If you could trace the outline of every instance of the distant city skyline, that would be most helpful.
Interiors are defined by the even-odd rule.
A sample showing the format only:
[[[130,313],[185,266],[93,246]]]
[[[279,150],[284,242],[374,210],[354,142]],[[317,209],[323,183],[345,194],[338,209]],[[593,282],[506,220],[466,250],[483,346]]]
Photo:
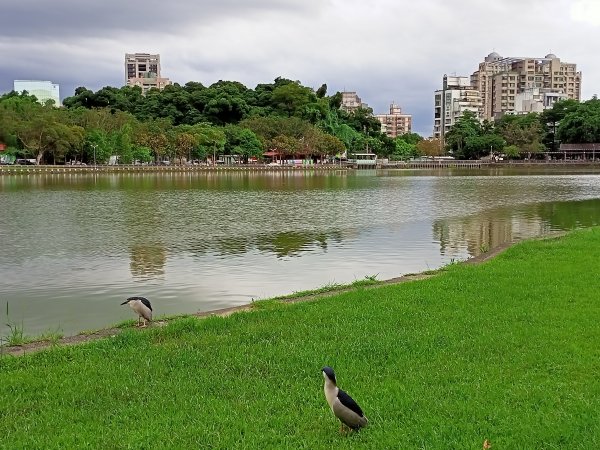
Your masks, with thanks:
[[[82,86],[95,91],[105,86],[123,87],[123,57],[125,53],[144,52],[161,55],[163,76],[180,85],[193,80],[207,86],[220,80],[236,80],[253,89],[258,83],[269,83],[279,76],[295,80],[315,89],[326,82],[329,95],[337,91],[354,91],[378,114],[385,114],[393,102],[412,115],[412,130],[426,136],[431,134],[433,127],[433,94],[444,74],[470,75],[485,55],[495,51],[503,55],[536,56],[554,53],[563,61],[575,63],[583,74],[581,100],[587,100],[600,91],[600,61],[591,43],[600,39],[600,2],[593,0],[505,0],[498,2],[425,0],[411,4],[389,0],[366,2],[355,0],[223,0],[219,2],[182,0],[164,8],[150,8],[142,1],[119,2],[112,0],[94,4],[56,0],[50,9],[40,0],[4,0],[0,23],[0,93],[12,90],[14,79],[50,80],[61,86],[61,98],[73,95],[75,88]]]

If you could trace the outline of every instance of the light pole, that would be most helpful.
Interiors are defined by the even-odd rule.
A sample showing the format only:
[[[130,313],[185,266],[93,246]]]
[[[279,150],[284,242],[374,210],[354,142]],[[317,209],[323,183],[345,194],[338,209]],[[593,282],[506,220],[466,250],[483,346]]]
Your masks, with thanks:
[[[93,153],[94,169],[96,166],[96,150],[97,144],[93,143],[91,145],[93,149]]]

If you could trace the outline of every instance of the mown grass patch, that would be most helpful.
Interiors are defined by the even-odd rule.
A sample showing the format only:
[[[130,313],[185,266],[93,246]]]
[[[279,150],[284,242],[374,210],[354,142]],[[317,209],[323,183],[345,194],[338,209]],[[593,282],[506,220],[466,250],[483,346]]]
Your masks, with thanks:
[[[428,280],[355,289],[315,301],[292,304],[262,302],[250,312],[237,313],[228,317],[182,318],[146,331],[127,329],[115,337],[79,346],[53,349],[29,356],[0,359],[0,445],[4,448],[371,448],[480,448],[487,438],[494,448],[600,448],[600,325],[597,272],[600,261],[600,229],[594,228],[557,239],[525,242],[481,265],[454,264]],[[320,370],[325,364],[335,368],[340,385],[360,403],[371,423],[365,430],[348,436],[341,435],[323,396]]]

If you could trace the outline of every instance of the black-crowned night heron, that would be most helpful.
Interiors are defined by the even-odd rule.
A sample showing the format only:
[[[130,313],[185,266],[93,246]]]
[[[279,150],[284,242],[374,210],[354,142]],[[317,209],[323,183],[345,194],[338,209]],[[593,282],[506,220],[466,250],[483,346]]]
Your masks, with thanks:
[[[324,367],[322,371],[325,382],[324,385],[324,391],[326,399],[333,413],[342,423],[340,431],[343,431],[343,424],[351,429],[356,430],[367,425],[368,421],[359,405],[344,391],[338,388],[335,373],[331,367]]]
[[[138,314],[138,326],[140,326],[140,322],[143,318],[143,327],[147,326],[146,325],[146,321],[151,322],[152,320],[152,307],[148,299],[138,296],[130,297],[124,302],[120,305],[124,305],[128,304],[132,308],[134,312]]]

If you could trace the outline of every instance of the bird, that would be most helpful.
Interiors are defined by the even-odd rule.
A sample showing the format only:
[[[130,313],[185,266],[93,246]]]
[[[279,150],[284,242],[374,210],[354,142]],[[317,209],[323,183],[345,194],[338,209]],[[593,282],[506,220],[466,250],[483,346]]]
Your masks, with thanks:
[[[367,425],[368,421],[359,405],[344,391],[338,388],[336,378],[334,371],[331,367],[326,366],[321,370],[324,378],[324,391],[326,399],[334,415],[341,421],[340,432],[344,431],[344,425],[353,430],[358,430]]]
[[[138,326],[140,326],[140,320],[143,319],[143,323],[142,327],[146,327],[146,321],[151,322],[152,320],[152,307],[150,302],[147,298],[138,296],[133,296],[128,298],[125,302],[121,303],[121,305],[129,304],[133,311],[138,314]]]

